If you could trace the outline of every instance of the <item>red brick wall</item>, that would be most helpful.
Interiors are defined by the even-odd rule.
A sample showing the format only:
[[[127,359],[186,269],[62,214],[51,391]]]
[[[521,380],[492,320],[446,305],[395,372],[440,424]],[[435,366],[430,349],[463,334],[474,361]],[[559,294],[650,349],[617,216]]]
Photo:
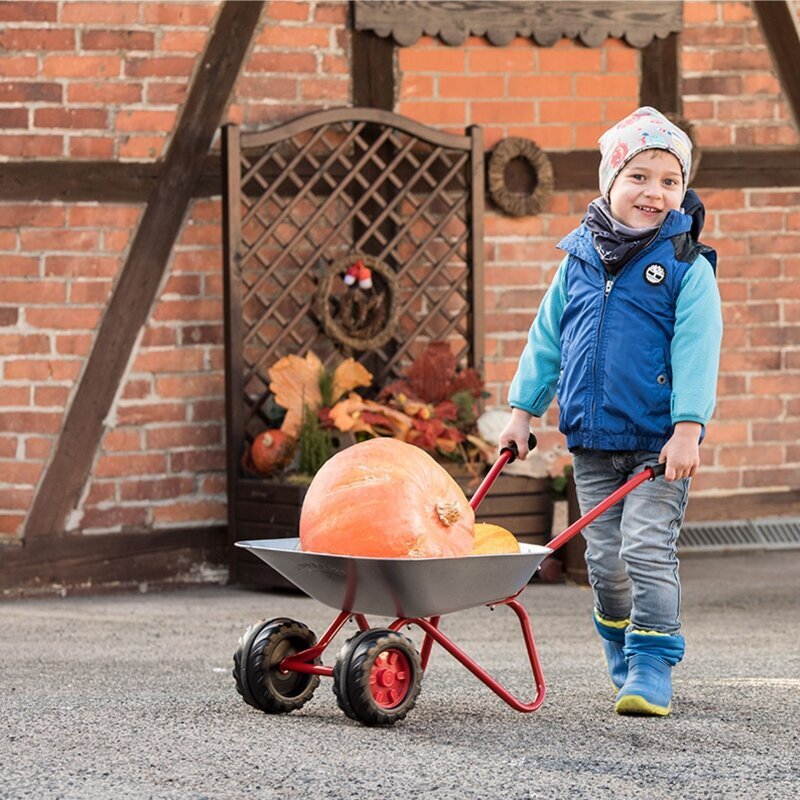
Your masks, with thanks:
[[[163,155],[219,3],[98,3],[42,0],[0,4],[0,159],[43,158],[149,160]],[[164,284],[129,364],[86,490],[69,527],[89,531],[196,525],[225,522],[220,204],[213,198],[194,203],[171,260]],[[0,211],[0,541],[17,539],[143,207],[136,204],[6,202]],[[697,483],[701,491],[739,492],[771,486],[798,488],[800,403],[800,190],[745,189],[702,193],[709,209],[706,238],[721,251],[720,281],[726,321],[719,408],[704,451],[706,466]],[[547,49],[519,40],[501,49],[474,37],[457,49],[426,38],[398,53],[399,112],[434,126],[457,131],[476,123],[484,126],[488,148],[505,135],[527,136],[548,150],[593,147],[599,132],[638,103],[639,52],[613,40],[594,50],[566,41]],[[687,3],[682,53],[686,109],[704,145],[795,144],[798,140],[748,5],[739,3]],[[225,117],[250,129],[272,126],[305,111],[350,103],[348,3],[332,2],[270,2]],[[557,192],[544,214],[516,220],[488,210],[486,222],[487,377],[494,402],[501,405],[529,324],[559,258],[553,244],[577,222],[594,192]],[[550,411],[542,447],[555,453],[561,441]]]
[[[800,139],[778,81],[772,72],[771,58],[749,3],[731,2],[692,2],[684,4],[685,31],[682,35],[682,60],[684,115],[693,121],[698,130],[698,141],[704,146],[798,145]]]
[[[461,48],[446,47],[437,39],[423,37],[413,46],[399,50],[400,98],[396,111],[428,124],[457,133],[472,124],[482,125],[487,149],[506,136],[532,137],[544,149],[565,149],[593,147],[607,123],[627,113],[638,94],[638,52],[616,40],[607,40],[601,48],[591,49],[563,39],[552,48],[539,48],[530,40],[517,39],[505,48],[491,47],[484,38],[470,37]]]
[[[218,198],[194,202],[170,262],[165,281],[128,367],[82,500],[68,527],[88,531],[199,525],[225,522],[223,348],[220,203]],[[0,4],[0,159],[43,158],[150,160],[165,153],[189,80],[205,44],[220,3],[132,3],[42,2]],[[92,343],[97,324],[121,268],[142,209],[140,205],[0,202],[0,541],[17,539]],[[346,2],[270,2],[225,118],[252,128],[269,126],[305,111],[349,103],[350,91]]]

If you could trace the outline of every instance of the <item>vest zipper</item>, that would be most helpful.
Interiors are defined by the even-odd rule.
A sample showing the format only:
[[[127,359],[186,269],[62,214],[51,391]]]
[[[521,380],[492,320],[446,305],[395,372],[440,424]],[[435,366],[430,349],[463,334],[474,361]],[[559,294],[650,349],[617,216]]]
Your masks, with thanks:
[[[642,257],[647,250],[651,247],[658,236],[660,226],[644,247],[619,269],[614,278],[608,278],[608,273],[605,273],[606,278],[604,287],[600,317],[598,324],[595,354],[592,371],[592,380],[593,384],[591,410],[591,434],[592,448],[596,447],[596,433],[597,427],[595,423],[597,388],[597,364],[599,355],[602,329],[609,295],[613,287],[615,279],[619,277],[628,264]]]
[[[606,278],[599,320],[598,322],[595,355],[593,362],[592,377],[593,388],[592,392],[591,415],[591,421],[592,441],[593,449],[596,444],[595,437],[595,432],[598,428],[595,424],[596,403],[596,399],[598,391],[597,368],[599,357],[602,330],[607,304],[608,297],[613,287],[614,280]]]

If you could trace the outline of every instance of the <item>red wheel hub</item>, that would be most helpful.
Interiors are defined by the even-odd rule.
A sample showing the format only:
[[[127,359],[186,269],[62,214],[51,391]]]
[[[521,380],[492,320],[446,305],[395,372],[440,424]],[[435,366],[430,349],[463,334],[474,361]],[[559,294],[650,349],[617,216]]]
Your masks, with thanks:
[[[372,667],[369,680],[372,697],[377,706],[384,708],[393,708],[400,704],[406,696],[411,686],[412,676],[410,665],[406,656],[402,651],[394,649],[387,649],[378,655]]]

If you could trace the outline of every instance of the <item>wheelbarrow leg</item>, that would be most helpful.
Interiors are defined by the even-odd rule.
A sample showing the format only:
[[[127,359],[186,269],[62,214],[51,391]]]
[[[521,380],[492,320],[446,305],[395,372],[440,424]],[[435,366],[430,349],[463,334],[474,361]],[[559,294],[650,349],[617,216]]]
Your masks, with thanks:
[[[426,644],[429,640],[436,641],[474,675],[511,707],[520,712],[531,712],[537,710],[544,702],[546,691],[544,678],[527,612],[519,602],[511,597],[494,605],[508,605],[517,615],[525,642],[537,691],[533,701],[526,703],[515,697],[441,631],[437,627],[439,618],[424,619],[420,618],[395,620],[389,627],[396,631],[406,625],[418,625],[426,634]]]
[[[421,663],[423,671],[426,669],[430,656],[434,639],[426,631],[423,641],[420,653]],[[441,615],[430,617],[430,624],[437,629],[441,618]]]

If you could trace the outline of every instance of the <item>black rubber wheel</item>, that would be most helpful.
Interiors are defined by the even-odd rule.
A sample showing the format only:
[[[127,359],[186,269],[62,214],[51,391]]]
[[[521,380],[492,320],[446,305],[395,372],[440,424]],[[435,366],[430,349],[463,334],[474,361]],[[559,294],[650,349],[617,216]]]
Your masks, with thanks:
[[[334,664],[333,671],[333,691],[340,709],[351,719],[358,721],[358,717],[354,713],[350,704],[347,686],[347,670],[342,667],[350,662],[354,645],[363,632],[359,631],[346,640],[339,653]]]
[[[316,636],[306,625],[287,618],[277,618],[267,621],[262,621],[250,627],[242,636],[234,656],[233,675],[237,689],[248,704],[267,713],[286,713],[300,708],[310,699],[319,683],[319,676],[300,672],[281,672],[278,667],[284,658],[313,646],[316,642]],[[318,658],[314,663],[320,663]]]
[[[335,691],[340,705],[348,716],[370,726],[391,725],[404,718],[414,706],[421,687],[422,669],[419,655],[412,641],[407,637],[389,629],[373,629],[363,632],[347,642],[334,667]]]
[[[254,697],[250,690],[249,686],[243,671],[243,653],[249,653],[254,639],[266,625],[283,620],[274,619],[276,620],[261,620],[248,628],[239,639],[238,645],[233,657],[234,664],[232,672],[237,690],[247,704],[258,707]]]

